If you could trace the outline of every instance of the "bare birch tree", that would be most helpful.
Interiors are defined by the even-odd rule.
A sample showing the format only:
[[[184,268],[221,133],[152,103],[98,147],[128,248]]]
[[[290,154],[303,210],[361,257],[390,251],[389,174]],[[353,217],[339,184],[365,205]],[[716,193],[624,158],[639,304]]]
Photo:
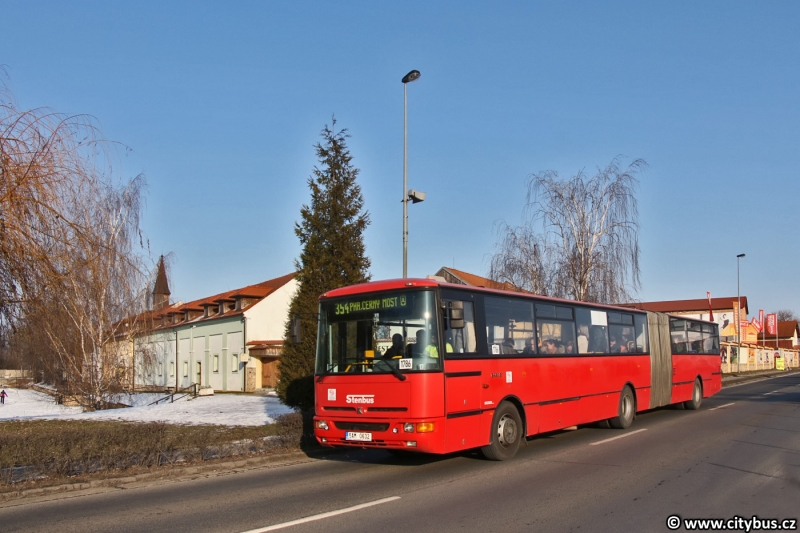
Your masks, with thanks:
[[[144,306],[145,242],[138,226],[144,183],[142,176],[126,181],[113,178],[111,144],[104,140],[89,116],[67,116],[48,109],[19,110],[8,91],[0,90],[0,219],[0,329],[13,339],[14,349],[40,377],[65,384],[86,406],[97,406],[122,387],[120,367],[129,364],[116,348],[120,335],[131,335],[137,329],[124,318],[141,316]]]
[[[611,303],[628,301],[640,285],[638,230],[638,209],[635,194],[638,183],[637,175],[647,166],[641,158],[622,169],[619,156],[590,178],[582,171],[568,180],[562,179],[554,170],[531,175],[528,183],[527,204],[523,213],[524,224],[514,227],[502,222],[498,227],[499,240],[491,262],[489,277],[498,281],[507,281],[521,288],[535,293],[584,301]]]

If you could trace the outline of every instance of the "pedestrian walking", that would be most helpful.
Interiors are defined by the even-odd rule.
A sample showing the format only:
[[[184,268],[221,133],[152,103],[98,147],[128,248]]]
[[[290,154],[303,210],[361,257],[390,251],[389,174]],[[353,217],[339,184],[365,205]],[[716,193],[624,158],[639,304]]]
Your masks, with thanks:
[[[5,390],[1,390],[3,391],[0,391],[0,404],[4,405],[7,394]]]

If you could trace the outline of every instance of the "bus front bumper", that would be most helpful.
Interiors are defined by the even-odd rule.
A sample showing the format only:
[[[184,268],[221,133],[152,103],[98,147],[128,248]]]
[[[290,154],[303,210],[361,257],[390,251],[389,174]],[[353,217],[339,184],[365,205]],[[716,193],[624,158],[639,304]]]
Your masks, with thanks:
[[[373,419],[369,420],[350,418],[333,418],[325,416],[315,416],[314,421],[315,437],[321,445],[331,447],[341,447],[397,449],[430,453],[444,453],[444,419],[407,420]]]

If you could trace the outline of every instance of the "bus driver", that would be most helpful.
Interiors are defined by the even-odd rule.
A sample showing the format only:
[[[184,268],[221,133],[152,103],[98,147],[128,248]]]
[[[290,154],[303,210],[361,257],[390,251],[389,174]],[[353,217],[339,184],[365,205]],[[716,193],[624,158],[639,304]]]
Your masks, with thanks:
[[[399,333],[397,333],[392,336],[392,345],[386,351],[383,355],[384,360],[385,359],[402,358],[404,353],[403,342],[403,336]]]

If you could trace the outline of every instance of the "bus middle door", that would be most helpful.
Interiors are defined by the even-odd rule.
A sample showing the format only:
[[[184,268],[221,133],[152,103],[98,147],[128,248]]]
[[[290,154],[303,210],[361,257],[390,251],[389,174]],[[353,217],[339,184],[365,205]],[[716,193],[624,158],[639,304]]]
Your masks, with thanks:
[[[482,409],[481,401],[483,379],[481,361],[470,357],[460,358],[457,354],[475,354],[477,349],[474,306],[469,294],[443,291],[443,299],[446,311],[444,319],[445,333],[445,350],[449,356],[444,360],[445,380],[445,410],[447,422],[446,445],[448,451],[467,449],[486,444],[488,432],[481,431]]]

